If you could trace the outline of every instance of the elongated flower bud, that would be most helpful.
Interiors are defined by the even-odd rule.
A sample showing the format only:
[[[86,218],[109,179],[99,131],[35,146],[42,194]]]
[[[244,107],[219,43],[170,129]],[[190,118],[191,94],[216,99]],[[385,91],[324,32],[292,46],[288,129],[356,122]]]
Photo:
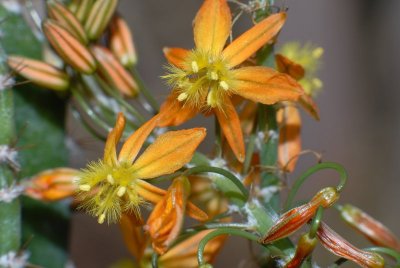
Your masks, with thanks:
[[[137,64],[137,57],[132,35],[130,30],[126,22],[123,18],[117,16],[112,20],[111,29],[110,48],[111,50],[121,63],[124,67],[131,67]]]
[[[69,79],[68,75],[55,67],[51,65],[44,62],[39,61],[17,56],[9,56],[7,62],[9,66],[13,71],[34,83],[43,87],[54,90],[64,90],[68,89],[69,85]]]
[[[384,260],[379,254],[372,252],[364,251],[357,248],[351,244],[346,240],[342,237],[336,233],[324,223],[322,221],[317,232],[318,239],[325,248],[334,254],[338,256],[352,261],[356,263],[362,267],[369,268],[379,268],[384,267]]]
[[[386,227],[381,223],[370,216],[358,208],[353,206],[349,204],[347,204],[340,208],[342,219],[347,223],[353,228],[358,231],[374,244],[379,246],[392,248],[400,252],[400,242],[396,236]]]
[[[72,12],[68,10],[65,6],[58,2],[49,2],[48,5],[48,14],[50,18],[55,20],[56,21],[66,29],[73,35],[81,42],[84,44],[88,44],[88,40],[85,32],[82,25]]]
[[[75,15],[78,20],[83,24],[86,20],[91,9],[95,1],[96,0],[73,0],[69,6],[69,8]]]
[[[92,51],[96,58],[99,63],[99,72],[106,80],[111,86],[118,90],[123,94],[127,96],[135,96],[138,91],[138,87],[132,76],[130,74],[120,63],[111,52],[106,48],[98,46],[92,47]]]
[[[96,61],[87,48],[70,33],[64,28],[56,22],[48,20],[43,24],[43,29],[46,36],[49,41],[53,47],[62,59],[78,71],[87,74],[92,74],[96,69],[97,65]]]
[[[95,40],[100,37],[100,36],[104,31],[111,19],[114,13],[118,3],[118,0],[97,0],[92,6],[87,19],[84,25],[84,28],[90,40]]]
[[[283,214],[274,225],[260,241],[261,243],[266,244],[270,243],[277,240],[284,238],[290,235],[299,229],[311,219],[314,215],[317,209],[321,206],[324,208],[328,208],[338,200],[339,194],[336,189],[331,187],[328,187],[323,189],[314,196],[310,202],[298,207],[292,209]]]
[[[300,238],[297,245],[296,251],[294,256],[290,261],[290,262],[285,265],[285,268],[295,268],[300,267],[300,266],[311,254],[315,247],[317,242],[317,238],[311,238],[309,234],[310,233],[304,233]]]

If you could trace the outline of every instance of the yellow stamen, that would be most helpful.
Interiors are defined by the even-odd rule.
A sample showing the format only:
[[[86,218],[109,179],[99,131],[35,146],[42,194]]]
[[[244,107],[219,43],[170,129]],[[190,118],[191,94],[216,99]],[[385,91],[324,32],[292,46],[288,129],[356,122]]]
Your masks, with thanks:
[[[207,98],[207,104],[212,107],[214,108],[216,105],[217,99],[215,98],[215,94],[213,94],[214,92],[212,90],[208,93]]]
[[[316,78],[315,78],[311,80],[313,81],[312,82],[315,87],[316,88],[318,89],[322,87],[323,85],[322,81],[320,79]]]
[[[107,176],[107,180],[112,186],[115,182],[115,181],[112,175],[110,174],[108,174]]]
[[[80,185],[79,188],[81,191],[87,191],[85,192],[90,191],[91,187],[91,186],[87,184],[82,184],[84,185]]]
[[[105,220],[106,215],[104,213],[100,215],[98,219],[98,223],[101,224],[103,224]]]
[[[122,186],[120,187],[119,188],[117,194],[117,196],[122,197],[125,193],[127,189],[125,188],[127,187]]]
[[[218,80],[219,77],[217,73],[213,71],[210,73],[210,76],[213,81],[214,80]]]
[[[315,49],[312,52],[312,56],[316,59],[318,59],[323,55],[324,51],[322,47],[319,47]]]
[[[229,84],[228,86],[227,82],[223,81],[220,81],[219,84],[224,90],[228,90],[229,88]]]
[[[180,102],[185,100],[186,98],[187,100],[188,94],[186,93],[181,93],[177,98],[179,102],[180,100]]]
[[[200,70],[199,69],[198,65],[196,61],[192,61],[191,64],[192,70],[195,74],[196,73]]]

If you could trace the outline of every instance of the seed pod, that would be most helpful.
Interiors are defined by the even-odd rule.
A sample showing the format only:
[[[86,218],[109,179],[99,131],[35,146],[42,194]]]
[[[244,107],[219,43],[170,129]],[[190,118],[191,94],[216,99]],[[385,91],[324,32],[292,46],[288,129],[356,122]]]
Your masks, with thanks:
[[[123,94],[127,96],[135,96],[138,92],[137,85],[133,78],[124,68],[110,51],[106,48],[98,46],[92,47],[92,51],[96,58],[99,63],[99,72],[111,86],[118,90]]]
[[[125,20],[119,16],[115,16],[113,20],[112,19],[111,29],[110,48],[111,50],[121,63],[124,67],[131,67],[137,64],[137,57],[132,35],[130,30]]]
[[[92,74],[96,70],[97,64],[94,58],[86,47],[64,28],[56,22],[51,20],[47,20],[43,25],[43,30],[47,38],[53,47],[62,59],[78,71],[87,74]]]
[[[335,232],[324,223],[322,221],[317,232],[318,239],[325,248],[334,254],[338,256],[352,261],[356,263],[362,267],[369,268],[380,268],[384,267],[384,260],[379,254],[358,249],[342,237]]]
[[[34,60],[18,56],[9,56],[7,62],[9,66],[13,71],[34,83],[49,89],[56,90],[64,90],[68,89],[69,85],[69,79],[68,75],[55,67],[42,61]]]
[[[87,37],[82,25],[72,12],[68,10],[65,6],[58,2],[49,2],[47,6],[48,6],[48,14],[50,18],[56,21],[73,35],[81,42],[85,44],[89,43]]]
[[[86,21],[85,20],[84,28],[90,40],[95,40],[99,38],[102,34],[110,21],[114,13],[118,3],[118,0],[97,0],[91,8]]]
[[[348,203],[340,208],[341,215],[343,220],[347,223],[353,228],[358,231],[374,244],[379,246],[392,248],[400,252],[400,242],[396,236],[386,227],[381,223],[370,216],[358,208],[353,206]]]

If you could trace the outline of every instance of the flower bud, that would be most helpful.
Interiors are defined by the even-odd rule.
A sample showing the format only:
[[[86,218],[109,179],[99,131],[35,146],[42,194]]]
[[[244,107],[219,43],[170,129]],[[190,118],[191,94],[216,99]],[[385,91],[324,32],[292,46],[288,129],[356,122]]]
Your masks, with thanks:
[[[343,220],[347,223],[353,228],[358,231],[374,244],[378,246],[387,247],[392,248],[400,252],[400,242],[396,236],[386,227],[381,223],[370,216],[366,213],[356,207],[349,204],[347,204],[340,208],[341,215]]]
[[[339,195],[335,188],[331,187],[328,187],[323,189],[314,196],[311,201],[301,206],[292,209],[283,214],[272,227],[267,233],[260,241],[261,243],[265,244],[272,243],[272,242],[286,237],[298,230],[312,218],[319,207],[328,208],[338,200]]]
[[[334,254],[338,256],[352,261],[356,263],[362,267],[369,268],[378,268],[385,267],[383,258],[379,254],[358,249],[342,237],[336,233],[331,229],[322,221],[317,232],[318,239],[325,248]]]
[[[49,41],[61,58],[75,69],[80,72],[87,74],[91,74],[95,71],[97,66],[96,62],[94,58],[85,46],[80,42],[70,33],[56,22],[48,20],[43,24],[43,29],[46,36]]]
[[[86,20],[91,9],[95,1],[96,0],[73,0],[69,6],[69,8],[75,15],[78,20],[83,24]]]
[[[73,35],[81,42],[85,44],[89,43],[87,37],[82,25],[72,12],[68,10],[65,6],[58,2],[48,2],[48,16],[56,21]]]
[[[99,72],[111,86],[118,90],[123,94],[127,96],[135,96],[138,92],[138,87],[132,76],[130,74],[119,62],[111,52],[106,48],[98,46],[92,47],[92,51],[96,58],[99,63]]]
[[[285,266],[285,268],[295,268],[300,267],[303,262],[304,261],[310,256],[315,247],[317,242],[317,238],[311,238],[309,234],[310,233],[304,233],[300,238],[297,245],[296,251],[294,256]]]
[[[125,20],[120,17],[116,16],[112,21],[111,27],[110,48],[111,50],[121,63],[124,67],[131,67],[137,64],[137,58],[136,51],[134,46],[133,39],[131,32]]]
[[[34,83],[49,89],[56,90],[64,90],[68,89],[69,85],[69,79],[68,75],[55,67],[51,65],[44,62],[39,61],[17,56],[9,56],[7,62],[9,66],[13,71]]]
[[[42,172],[37,175],[29,180],[28,184],[25,190],[25,194],[33,198],[39,199],[45,201],[56,201],[73,196],[77,189],[77,187],[74,181],[79,172],[78,170],[67,168],[57,168]]]
[[[90,40],[95,40],[99,38],[104,31],[113,15],[118,4],[118,0],[97,0],[91,8],[86,21],[85,20],[84,28]]]

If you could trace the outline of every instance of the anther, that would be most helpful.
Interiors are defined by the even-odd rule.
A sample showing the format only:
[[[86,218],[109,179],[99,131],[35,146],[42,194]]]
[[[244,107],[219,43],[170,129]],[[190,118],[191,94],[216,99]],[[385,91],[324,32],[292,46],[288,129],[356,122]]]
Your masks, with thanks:
[[[114,185],[115,181],[112,175],[110,174],[108,174],[107,177],[107,181],[112,185]]]
[[[199,67],[196,61],[192,61],[191,65],[192,69],[192,70],[194,73],[198,73],[199,69]]]
[[[228,90],[229,88],[229,84],[228,86],[227,82],[223,81],[220,81],[219,84],[224,90]]]
[[[216,106],[215,103],[216,103],[215,101],[215,97],[213,93],[214,92],[209,92],[207,96],[207,104],[212,107],[214,108]]]
[[[81,191],[86,191],[84,192],[90,191],[91,187],[89,184],[82,184],[84,185],[80,185],[79,188]]]
[[[217,81],[219,77],[217,73],[213,71],[210,73],[210,75],[211,79],[216,81],[216,79]]]
[[[121,197],[125,194],[126,190],[126,187],[122,186],[120,187],[119,188],[117,194],[117,196]]]
[[[187,99],[188,95],[187,93],[182,93],[177,97],[178,101],[180,101],[181,102]]]
[[[103,224],[105,220],[106,215],[104,213],[100,215],[98,219],[98,223],[101,224]]]

